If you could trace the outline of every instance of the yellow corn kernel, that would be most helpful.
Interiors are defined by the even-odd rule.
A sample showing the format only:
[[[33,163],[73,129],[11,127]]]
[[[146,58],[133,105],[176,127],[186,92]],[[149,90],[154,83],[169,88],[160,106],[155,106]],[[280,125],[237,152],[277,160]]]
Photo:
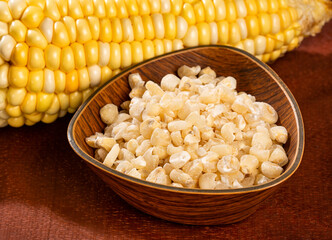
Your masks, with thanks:
[[[26,43],[18,43],[14,48],[11,57],[11,61],[15,66],[19,66],[22,67],[26,65],[27,65],[28,56],[28,52],[29,48]]]
[[[159,13],[161,8],[160,0],[149,0],[150,6],[150,8],[151,14],[155,13]]]
[[[12,117],[7,120],[9,125],[12,127],[22,127],[24,124],[24,117],[22,116],[18,116],[20,117]]]
[[[121,65],[121,49],[119,44],[117,43],[112,43],[114,42],[110,43],[110,60],[108,66],[110,68],[113,70],[119,69]]]
[[[112,20],[111,18],[111,23],[113,42],[114,42],[118,43],[122,41],[122,29],[121,22],[119,18],[113,18]]]
[[[20,107],[21,106],[14,106],[10,104],[7,104],[6,106],[6,110],[7,114],[11,117],[18,117],[22,115],[22,113]]]
[[[112,72],[112,77],[116,76],[117,74],[121,73],[121,69],[117,69]]]
[[[0,65],[0,110],[3,110],[1,109],[2,103],[1,98],[3,94],[2,90],[5,88],[7,88],[9,84],[8,81],[8,76],[9,64],[7,63]]]
[[[265,53],[266,45],[266,37],[262,36],[258,36],[254,39],[255,43],[255,54],[257,55],[261,55]]]
[[[24,117],[28,120],[32,122],[39,122],[41,119],[43,115],[43,114],[38,112],[34,112],[30,114],[24,114]]]
[[[280,50],[277,50],[273,51],[270,55],[270,61],[274,61],[278,58],[280,57],[281,53],[281,51]]]
[[[38,47],[42,49],[45,49],[48,44],[47,40],[46,39],[39,29],[35,28],[36,29],[29,29],[27,32],[26,43],[31,47]]]
[[[105,66],[101,68],[101,80],[100,84],[104,84],[107,81],[111,79],[112,75],[112,71],[109,67]]]
[[[128,12],[129,16],[135,16],[139,14],[139,9],[136,1],[134,0],[125,0],[126,7]]]
[[[55,70],[59,68],[60,67],[60,63],[61,49],[58,47],[52,44],[49,44],[46,48],[44,53],[45,55],[45,59],[46,67],[52,70]]]
[[[41,8],[43,10],[45,7],[45,0],[27,0],[27,4],[30,6],[37,6]]]
[[[130,43],[124,42],[120,44],[121,54],[121,68],[124,68],[130,66],[132,64],[132,60],[131,45],[129,44]]]
[[[164,52],[167,53],[172,51],[173,47],[172,45],[172,41],[167,39],[163,39],[162,41],[163,41],[164,48]]]
[[[269,8],[269,12],[272,13],[277,13],[279,9],[279,5],[278,0],[269,0],[268,2]]]
[[[168,13],[163,15],[163,21],[165,24],[165,28],[164,26],[165,32],[165,38],[167,39],[171,39],[171,40],[175,39],[177,33],[176,28],[176,20],[174,15],[170,13]]]
[[[110,58],[110,47],[109,43],[98,42],[99,54],[99,58],[98,65],[101,67],[107,66],[109,62]]]
[[[22,15],[24,11],[27,6],[27,4],[25,0],[9,0],[8,2],[8,6],[12,16],[12,18],[17,19],[19,19]]]
[[[80,69],[78,68],[82,68],[87,65],[86,64],[85,56],[84,47],[82,44],[78,43],[74,43],[69,46],[73,49],[72,50],[74,56],[74,60],[75,68]]]
[[[246,22],[248,30],[248,37],[253,38],[257,36],[257,34],[258,36],[260,31],[259,26],[259,24],[257,16],[249,16],[246,18]]]
[[[58,114],[49,114],[45,113],[41,120],[43,122],[48,124],[53,122],[58,118]]]
[[[130,18],[133,26],[134,39],[137,41],[141,41],[144,40],[144,34],[145,36],[144,29],[142,18],[141,16],[133,16]]]
[[[299,38],[295,37],[295,39],[294,37],[290,43],[289,42],[288,49],[286,50],[291,51],[297,47],[299,46]]]
[[[275,40],[271,37],[267,36],[269,37],[266,37],[266,47],[265,52],[268,53],[272,52],[274,49]]]
[[[36,6],[28,6],[23,13],[22,17],[21,19],[25,26],[26,26],[29,28],[34,28],[38,27],[42,20],[43,20],[44,16],[43,10],[40,7]]]
[[[59,118],[63,117],[67,114],[67,110],[60,110],[59,113],[59,117],[58,115]]]
[[[288,6],[287,0],[278,0],[279,6],[279,8],[287,8]]]
[[[210,40],[211,44],[217,44],[218,40],[218,30],[217,23],[215,22],[211,22],[209,23],[210,31]]]
[[[74,92],[70,94],[69,95],[69,107],[73,109],[77,109],[82,102],[83,96],[81,92],[77,91],[75,92]]]
[[[269,53],[265,53],[267,54],[263,54],[262,57],[262,61],[264,62],[268,62],[270,59],[270,55],[272,54]]]
[[[82,18],[84,17],[79,0],[69,0],[68,3],[68,12],[69,16],[75,19]]]
[[[145,38],[146,39],[147,39],[151,40],[155,38],[155,34],[153,22],[151,16],[147,15],[143,16],[142,15],[142,20],[144,28]]]
[[[67,0],[56,0],[57,2],[57,6],[59,11],[62,17],[63,16],[68,16],[68,7]]]
[[[139,15],[141,16],[145,15],[149,15],[150,13],[150,8],[148,0],[137,0]]]
[[[234,44],[238,43],[241,39],[241,34],[239,25],[235,22],[233,22],[229,24],[229,42],[230,44]]]
[[[28,65],[27,65],[30,70],[34,70],[43,69],[45,66],[44,53],[42,49],[35,47],[30,47],[29,51],[28,60]]]
[[[280,32],[281,23],[280,22],[280,18],[278,14],[272,14],[270,15],[271,19],[271,32],[272,34],[276,34]]]
[[[27,68],[25,67],[10,66],[9,68],[8,77],[8,81],[11,86],[19,88],[22,88],[26,86],[28,82],[28,78],[29,72]]]
[[[262,35],[266,35],[270,33],[271,31],[271,19],[269,14],[267,13],[261,13],[258,15],[259,27],[261,36]]]
[[[280,9],[279,14],[281,29],[286,29],[290,26],[291,22],[291,16],[289,11],[287,10],[289,9]]]
[[[195,2],[193,6],[195,15],[196,23],[204,22],[205,20],[205,12],[203,4],[201,1]]]
[[[90,40],[84,44],[84,48],[85,52],[87,66],[89,66],[94,65],[98,63],[99,56],[98,54],[99,52],[98,47],[98,43],[94,40]]]
[[[61,48],[69,45],[70,42],[68,34],[65,26],[63,22],[62,22],[59,21],[54,23],[54,30],[53,34],[52,43],[56,45]]]
[[[165,28],[162,14],[156,13],[152,15],[152,18],[154,29],[155,34],[156,38],[161,39],[163,39],[165,36]]]
[[[131,23],[130,19],[126,18],[122,18],[124,19],[121,19],[121,23],[123,35],[123,41],[125,41],[130,42],[134,40],[134,36],[133,27]]]
[[[155,55],[157,56],[161,55],[165,53],[164,49],[164,45],[162,41],[163,40],[158,39],[154,39],[156,40],[153,40],[154,48]]]
[[[117,16],[117,11],[116,6],[114,0],[105,0],[105,8],[106,14],[108,18],[112,18]]]
[[[67,109],[69,106],[69,95],[64,93],[61,93],[57,94],[57,95],[60,105],[60,109],[63,110],[67,110]]]
[[[99,18],[98,18],[95,16],[90,16],[87,18],[87,22],[88,21],[91,34],[92,39],[94,40],[98,40],[99,38],[101,28],[100,25]]]
[[[43,85],[44,81],[43,76],[44,78],[42,69],[37,71],[30,71],[29,76],[27,87],[28,91],[33,92],[38,92],[42,91],[43,87]]]
[[[25,97],[23,103],[22,101],[21,109],[23,113],[30,114],[34,112],[36,108],[37,97],[36,93],[32,93],[28,92]]]
[[[210,44],[210,35],[211,37],[210,31],[210,27],[208,23],[204,22],[200,23],[198,23],[197,26],[198,33],[199,45],[206,45]]]
[[[233,1],[225,1],[226,11],[227,12],[226,17],[229,22],[235,21],[237,17],[236,8],[236,7]]]
[[[85,90],[82,92],[82,97],[83,97],[82,101],[84,101],[93,93],[93,89],[89,88]],[[112,74],[113,76],[113,73]]]
[[[52,70],[45,68],[44,71],[44,82],[43,91],[46,93],[54,93],[55,89],[55,79],[54,72]]]
[[[172,51],[174,51],[179,50],[184,48],[182,40],[178,39],[174,39],[172,43]]]
[[[103,18],[107,16],[106,15],[105,2],[102,0],[93,0],[94,4],[94,15],[99,18]]]
[[[53,100],[54,94],[52,93],[48,93],[40,92],[38,93],[37,94],[37,99],[36,110],[39,112],[44,112],[48,110]]]
[[[225,1],[223,0],[214,0],[215,12],[215,20],[218,21],[224,20],[226,17],[226,10]]]
[[[247,12],[248,15],[257,15],[258,7],[257,9],[256,1],[254,0],[246,0],[246,4]]]
[[[181,16],[177,16],[176,19],[176,38],[178,39],[182,39],[186,35],[188,28],[188,24],[186,20],[182,17]]]
[[[27,119],[25,119],[24,124],[28,126],[32,126],[37,123],[35,122],[33,122]]]
[[[194,25],[196,23],[195,12],[191,4],[188,3],[184,3],[182,11],[181,16],[187,21],[188,25]]]
[[[185,47],[190,47],[197,46],[199,42],[199,39],[197,27],[194,25],[189,27],[187,32],[184,38],[183,39],[183,43]]]
[[[160,4],[160,11],[162,14],[165,13],[170,13],[171,9],[171,5],[170,0],[164,0],[160,2],[161,6]]]
[[[171,9],[172,15],[173,13],[176,17],[177,16],[181,13],[183,2],[183,0],[171,0]]]
[[[150,40],[143,40],[142,44],[143,54],[143,59],[146,60],[151,58],[155,56],[154,53],[154,46],[152,41]]]
[[[61,15],[58,9],[56,2],[52,0],[46,0],[46,4],[45,6],[44,13],[45,17],[47,17],[53,20],[54,21],[58,21],[61,17]]]
[[[237,43],[233,45],[233,47],[243,50],[244,50],[244,44],[240,41],[241,42],[237,42]]]
[[[107,18],[105,18],[100,20],[100,35],[99,40],[105,42],[111,42],[112,40],[112,29],[110,20]]]
[[[54,72],[55,86],[55,92],[58,93],[64,92],[66,84],[66,74],[59,70],[57,70]]]
[[[8,34],[8,24],[4,22],[0,22],[0,38],[3,36]]]
[[[284,31],[284,43],[285,45],[289,45],[294,38],[295,36],[295,31],[292,29],[288,29]]]
[[[119,19],[124,18],[128,18],[128,14],[127,9],[125,5],[125,2],[123,1],[115,1],[117,12],[117,17],[121,18]]]
[[[134,40],[131,44],[131,50],[132,60],[132,64],[135,64],[143,61],[143,51],[141,42],[135,41]]]
[[[223,44],[224,44],[228,43],[229,39],[229,25],[228,21],[221,21],[217,23],[218,31],[218,43]]]
[[[93,0],[80,0],[80,3],[82,11],[84,16],[88,16],[93,15],[94,11],[94,9]]]
[[[259,12],[267,12],[269,7],[268,6],[268,0],[256,0],[256,2],[257,8]]]
[[[235,3],[237,15],[239,18],[243,18],[247,16],[247,10],[244,0],[238,0],[236,1],[235,2]]]
[[[73,18],[69,16],[64,16],[66,17],[62,17],[64,18],[62,19],[65,26],[68,34],[69,40],[71,43],[76,42],[76,27],[75,20]]]
[[[53,27],[54,23],[52,19],[47,17],[41,22],[39,28],[41,32],[44,36],[48,43],[52,42],[53,36]]]
[[[8,91],[7,92],[7,100],[8,104],[15,106],[17,106],[21,105],[25,97],[26,93],[26,89],[24,88],[9,87]]]
[[[291,23],[292,21],[293,23],[297,21],[298,19],[298,13],[296,8],[290,7],[288,8],[291,19]]]
[[[76,70],[71,71],[71,72],[66,74],[66,86],[65,91],[69,93],[72,92],[77,91],[79,84],[78,75]]]
[[[279,32],[279,33],[275,35],[276,40],[275,41],[275,45],[274,50],[278,50],[283,46],[285,45],[284,40],[285,42],[284,38],[284,34],[281,32]]]
[[[254,40],[248,38],[244,40],[243,43],[244,50],[250,53],[251,54],[255,54],[255,44]]]
[[[69,46],[65,46],[67,47],[62,48],[61,52],[60,61],[60,70],[61,70],[66,73],[70,72],[71,71],[75,68],[74,54],[72,48]]]
[[[1,1],[0,4],[0,10],[1,14],[0,17],[0,21],[7,22],[13,21],[12,20],[12,15],[9,8],[7,3],[3,1]]]
[[[20,42],[24,42],[26,38],[27,28],[21,21],[17,20],[16,20],[12,22],[11,23],[9,26],[9,34],[16,40],[14,41]]]
[[[241,39],[247,39],[248,33],[247,24],[246,26],[246,21],[242,18],[238,18],[236,21],[236,22],[238,25],[240,29],[241,37]]]
[[[78,77],[78,90],[81,91],[86,89],[89,88],[90,84],[89,76],[87,68],[82,68],[77,71]]]
[[[77,34],[77,42],[82,43],[84,43],[92,39],[92,37],[88,22],[86,19],[78,19],[76,20]]]

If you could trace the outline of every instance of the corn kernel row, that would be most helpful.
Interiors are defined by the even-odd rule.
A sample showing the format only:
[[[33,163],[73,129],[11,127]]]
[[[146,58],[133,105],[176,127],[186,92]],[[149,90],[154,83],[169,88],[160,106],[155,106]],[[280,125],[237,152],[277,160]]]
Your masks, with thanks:
[[[287,0],[160,0],[9,0],[0,2],[0,127],[9,124],[18,128],[24,124],[31,125],[39,121],[52,122],[58,117],[64,116],[67,111],[71,113],[99,86],[126,67],[165,53],[191,46],[214,44],[230,45],[250,52],[265,62],[273,61],[286,52],[295,48],[302,40],[302,27],[299,21],[301,14],[296,8],[290,7]]]

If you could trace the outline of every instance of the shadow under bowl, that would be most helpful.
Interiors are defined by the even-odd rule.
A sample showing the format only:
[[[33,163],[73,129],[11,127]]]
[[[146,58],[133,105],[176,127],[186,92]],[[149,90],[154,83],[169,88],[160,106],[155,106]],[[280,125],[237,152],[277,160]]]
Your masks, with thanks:
[[[130,204],[144,212],[163,219],[184,224],[204,225],[227,224],[237,222],[246,218],[256,211],[260,203],[272,194],[278,187],[282,183],[294,173],[300,164],[304,148],[304,133],[303,122],[299,108],[291,92],[274,71],[268,66],[246,52],[231,47],[221,46],[201,46],[170,53],[144,62],[127,69],[114,77],[85,101],[72,118],[68,128],[68,140],[73,149],[87,164],[103,180],[122,198]],[[285,147],[289,160],[282,175],[270,182],[265,184],[247,188],[218,190],[211,190],[176,188],[152,183],[129,176],[107,167],[94,158],[94,150],[86,144],[85,138],[97,132],[102,132],[106,126],[99,117],[99,111],[105,104],[112,103],[118,106],[123,102],[129,99],[130,88],[127,80],[130,73],[139,73],[145,81],[151,80],[160,83],[162,77],[170,73],[176,73],[177,69],[183,65],[194,66],[199,65],[203,68],[208,66],[215,70],[218,76],[234,76],[237,80],[237,92],[244,91],[255,96],[257,100],[267,102],[275,108],[279,116],[278,124],[283,125],[288,130],[289,138]]]

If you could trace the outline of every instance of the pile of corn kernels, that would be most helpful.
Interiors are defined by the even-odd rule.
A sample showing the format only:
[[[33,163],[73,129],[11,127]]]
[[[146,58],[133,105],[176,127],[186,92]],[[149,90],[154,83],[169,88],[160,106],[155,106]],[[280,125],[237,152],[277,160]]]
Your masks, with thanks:
[[[152,81],[144,82],[138,73],[129,75],[129,84],[132,89],[130,93],[131,101],[124,102],[121,106],[123,110],[118,111],[118,107],[112,104],[105,105],[100,111],[102,121],[107,124],[104,133],[98,133],[85,139],[87,144],[96,149],[95,158],[102,162],[107,166],[128,175],[155,183],[179,187],[209,189],[224,189],[248,187],[265,183],[279,176],[283,171],[283,167],[288,161],[286,153],[282,146],[287,141],[288,135],[287,130],[282,126],[277,126],[278,115],[274,108],[265,102],[257,102],[254,96],[245,93],[236,91],[236,80],[232,77],[217,77],[215,71],[208,67],[203,69],[199,66],[191,67],[183,66],[178,69],[178,75],[168,74],[162,78],[160,86]]]

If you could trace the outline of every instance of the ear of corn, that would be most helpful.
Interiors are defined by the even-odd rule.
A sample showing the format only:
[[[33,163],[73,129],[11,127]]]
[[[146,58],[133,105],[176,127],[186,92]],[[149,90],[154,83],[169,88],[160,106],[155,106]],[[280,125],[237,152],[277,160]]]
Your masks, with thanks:
[[[297,47],[305,36],[316,34],[331,16],[331,2],[322,0],[163,0],[25,0],[0,0],[0,128],[9,125],[19,127],[25,124],[32,125],[40,121],[49,123],[69,112],[73,113],[77,108],[96,88],[126,67],[161,54],[188,47],[206,44],[223,44],[233,46],[247,51],[265,62],[273,61],[285,53]]]

